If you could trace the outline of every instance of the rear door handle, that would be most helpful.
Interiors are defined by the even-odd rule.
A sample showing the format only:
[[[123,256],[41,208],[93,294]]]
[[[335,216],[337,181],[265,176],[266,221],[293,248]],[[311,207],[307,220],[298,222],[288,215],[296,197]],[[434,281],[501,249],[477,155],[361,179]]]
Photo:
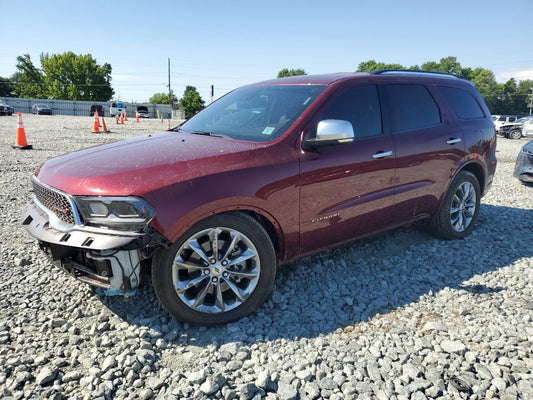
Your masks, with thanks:
[[[377,153],[376,153],[371,156],[375,159],[381,159],[383,158],[392,156],[392,151],[382,151]]]
[[[454,138],[447,140],[447,142],[446,143],[450,145],[459,143],[463,140],[460,138]]]

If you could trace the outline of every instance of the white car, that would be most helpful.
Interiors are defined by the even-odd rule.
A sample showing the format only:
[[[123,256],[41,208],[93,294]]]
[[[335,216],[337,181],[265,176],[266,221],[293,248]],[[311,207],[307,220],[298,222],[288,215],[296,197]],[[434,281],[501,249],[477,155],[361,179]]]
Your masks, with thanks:
[[[520,116],[512,115],[492,115],[492,118],[498,134],[501,127],[506,124],[512,123],[517,120]]]
[[[116,115],[119,115],[126,112],[126,106],[124,103],[120,102],[112,102],[110,105],[110,116],[113,117]]]
[[[522,126],[522,130],[521,133],[522,137],[533,137],[533,119],[529,119],[529,120],[525,122]]]
[[[525,124],[533,122],[533,116],[529,116],[527,117],[521,118],[512,123],[504,125],[500,128],[499,134],[507,138],[512,139],[520,139],[521,137],[527,135],[522,133]],[[530,131],[527,128],[531,125],[530,124],[526,126],[526,130]]]

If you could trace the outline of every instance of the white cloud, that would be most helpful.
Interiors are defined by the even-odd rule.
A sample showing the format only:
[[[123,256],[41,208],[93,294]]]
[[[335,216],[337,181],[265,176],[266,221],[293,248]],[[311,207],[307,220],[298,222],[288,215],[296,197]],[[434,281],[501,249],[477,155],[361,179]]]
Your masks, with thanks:
[[[135,78],[135,75],[127,74],[113,74],[112,72],[111,77],[115,80],[130,80]]]
[[[526,70],[511,70],[501,71],[495,74],[497,82],[504,83],[509,79],[513,78],[518,81],[527,80],[533,80],[533,69],[528,69]]]

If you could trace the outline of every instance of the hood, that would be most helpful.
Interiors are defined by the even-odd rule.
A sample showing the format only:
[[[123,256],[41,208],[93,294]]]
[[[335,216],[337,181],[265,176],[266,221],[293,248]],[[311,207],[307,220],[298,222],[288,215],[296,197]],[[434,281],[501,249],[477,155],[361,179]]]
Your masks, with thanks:
[[[86,149],[68,154],[48,160],[34,173],[43,183],[73,195],[111,195],[116,196],[141,195],[161,187],[207,175],[237,168],[252,156],[254,150],[258,148],[258,144],[214,137],[172,132],[163,132]]]

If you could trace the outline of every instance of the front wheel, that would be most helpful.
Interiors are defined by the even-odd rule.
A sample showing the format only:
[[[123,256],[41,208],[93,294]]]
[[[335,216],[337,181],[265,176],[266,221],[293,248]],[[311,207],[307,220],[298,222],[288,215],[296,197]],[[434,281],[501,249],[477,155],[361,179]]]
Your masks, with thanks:
[[[237,320],[253,312],[268,298],[274,282],[276,271],[276,257],[272,241],[263,227],[249,215],[242,213],[227,213],[213,216],[196,224],[168,249],[156,256],[152,268],[153,287],[164,308],[178,320],[194,324],[207,325],[222,324]]]
[[[520,130],[514,129],[516,130],[512,130],[509,134],[509,138],[514,139],[520,139],[522,135]]]
[[[431,220],[430,225],[432,232],[437,236],[448,240],[462,238],[466,237],[472,231],[479,212],[481,192],[479,183],[476,177],[471,173],[467,171],[461,171],[453,180],[445,196],[437,213]]]

